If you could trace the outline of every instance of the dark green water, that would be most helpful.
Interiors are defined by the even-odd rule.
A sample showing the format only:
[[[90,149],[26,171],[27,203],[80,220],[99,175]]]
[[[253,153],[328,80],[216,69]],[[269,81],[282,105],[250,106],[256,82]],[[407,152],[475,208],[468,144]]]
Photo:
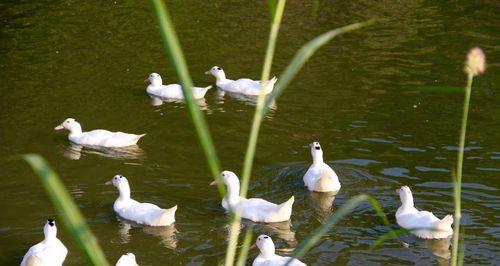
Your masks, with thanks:
[[[4,1],[0,5],[0,170],[0,265],[18,265],[28,247],[41,240],[43,220],[56,215],[36,176],[16,155],[32,152],[41,153],[57,169],[112,263],[124,252],[134,252],[140,265],[213,265],[224,258],[228,226],[216,189],[208,186],[210,176],[183,103],[173,103],[151,106],[142,81],[153,71],[161,74],[166,82],[177,82],[173,69],[168,64],[149,2],[120,1],[103,3],[67,1],[57,3]],[[301,45],[315,36],[335,27],[372,18],[381,19],[378,25],[336,39],[318,52],[294,80],[264,123],[259,141],[249,195],[280,203],[293,194],[296,198],[291,222],[272,226],[244,222],[257,232],[272,235],[279,253],[287,254],[331,213],[322,203],[328,201],[309,194],[302,186],[302,176],[311,160],[307,144],[315,140],[322,143],[328,161],[339,174],[342,187],[333,204],[333,212],[348,199],[363,192],[374,196],[395,225],[394,214],[400,203],[393,190],[404,184],[412,187],[417,207],[431,211],[441,217],[453,211],[450,181],[451,169],[455,162],[463,94],[459,93],[436,93],[436,88],[462,88],[466,81],[462,70],[465,52],[472,46],[480,45],[488,56],[489,68],[474,84],[467,140],[463,190],[463,223],[465,227],[465,262],[469,265],[498,265],[500,232],[499,209],[500,142],[498,136],[500,111],[499,86],[499,5],[497,1],[320,1],[316,16],[312,14],[312,1],[288,1],[272,72],[278,75]],[[266,3],[230,1],[168,1],[195,84],[205,86],[215,81],[202,73],[214,65],[223,66],[229,77],[259,78],[268,34],[268,12]],[[369,245],[387,231],[368,205],[364,204],[329,232],[302,260],[310,265],[446,265],[447,241],[423,241],[407,236],[408,248],[390,240],[377,250],[369,250]],[[204,108],[224,169],[240,172],[254,108],[251,103],[228,97],[219,99],[215,90],[208,93]],[[121,223],[111,209],[118,192],[102,184],[116,174],[123,174],[130,179],[134,198],[167,207],[179,204],[175,228],[141,228]],[[76,117],[87,130],[98,128],[148,134],[140,143],[140,150],[128,155],[72,147],[64,134],[52,130],[66,117]],[[83,265],[85,261],[61,226],[59,236],[69,249],[66,265]],[[257,255],[253,250],[249,262]]]

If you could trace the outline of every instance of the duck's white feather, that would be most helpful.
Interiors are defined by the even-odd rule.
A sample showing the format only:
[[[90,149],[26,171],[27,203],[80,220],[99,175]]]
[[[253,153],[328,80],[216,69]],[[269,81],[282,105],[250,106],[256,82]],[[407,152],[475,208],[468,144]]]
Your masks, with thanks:
[[[154,86],[150,84],[147,88],[147,93],[153,96],[165,98],[177,99],[184,100],[184,95],[181,86],[178,84],[163,85],[159,86]],[[195,99],[202,99],[210,88],[213,86],[208,86],[206,87],[193,87],[192,92]]]
[[[212,74],[216,79],[216,84],[221,90],[226,91],[232,93],[237,93],[247,95],[260,95],[267,94],[271,93],[274,88],[275,83],[277,82],[277,78],[275,77],[267,81],[263,85],[261,81],[244,78],[234,80],[226,78],[224,70],[219,67],[215,66],[205,73],[207,74]]]
[[[323,152],[319,142],[314,142],[310,145],[311,149],[311,153],[313,158],[313,162],[303,177],[304,184],[310,191],[323,192],[338,192],[341,187],[338,176],[330,166],[323,161]]]
[[[138,266],[137,261],[136,263],[135,255],[132,253],[128,253],[123,255],[122,255],[117,262],[115,266]]]
[[[70,131],[68,136],[69,140],[78,145],[94,146],[115,148],[135,145],[139,140],[141,138],[147,134],[140,134],[140,135],[121,132],[112,132],[107,130],[99,129],[86,132],[83,132],[80,124],[76,120],[72,118],[68,118],[54,129],[59,130],[66,129]]]
[[[227,210],[233,212],[239,211],[241,216],[242,217],[257,222],[271,223],[278,222],[288,221],[291,216],[294,200],[293,196],[285,202],[278,205],[260,198],[252,198],[248,199],[240,196],[240,185],[239,180],[235,173],[228,171],[223,171],[221,174],[221,179],[226,185],[228,190],[226,195],[222,201],[222,206]]]
[[[450,214],[441,219],[437,218],[432,212],[426,211],[420,211],[414,207],[413,198],[411,191],[408,186],[404,186],[398,191],[401,198],[402,204],[398,209],[396,213],[397,224],[406,229],[411,230],[412,233],[418,237],[428,239],[432,239],[447,238],[453,234],[453,230],[451,226],[453,222],[453,218]]]
[[[121,217],[139,224],[154,226],[167,226],[175,222],[175,213],[177,209],[177,205],[168,209],[163,209],[152,203],[142,203],[135,200],[130,197],[130,187],[126,178],[120,175],[117,175],[110,181],[105,184],[113,185],[118,188],[120,195],[113,205],[114,211]]]
[[[45,239],[39,243],[31,247],[24,256],[20,266],[61,266],[66,258],[68,251],[64,244],[56,237],[57,230],[54,223],[52,226],[49,226],[49,222],[47,222],[44,228]]]
[[[265,235],[260,235],[257,239],[255,245],[259,248],[260,252],[253,262],[252,266],[282,266],[291,261],[288,265],[297,266],[301,266],[306,265],[299,260],[294,258],[281,256],[275,253],[275,248],[274,244],[272,240],[269,236]]]

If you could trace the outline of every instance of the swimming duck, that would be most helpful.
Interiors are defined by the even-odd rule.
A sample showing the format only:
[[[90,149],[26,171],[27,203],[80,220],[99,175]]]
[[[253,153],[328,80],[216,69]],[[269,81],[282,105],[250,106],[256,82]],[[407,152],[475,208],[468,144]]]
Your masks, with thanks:
[[[114,203],[113,208],[116,213],[121,217],[139,224],[154,226],[167,226],[175,222],[175,213],[177,209],[177,205],[169,209],[162,209],[156,205],[149,203],[142,203],[131,199],[130,195],[131,193],[129,183],[126,177],[119,175],[115,175],[111,180],[105,183],[107,185],[114,185],[119,191],[119,197]]]
[[[220,176],[222,181],[227,187],[227,195],[223,198],[222,203],[223,208],[229,211],[235,211],[238,207],[241,212],[241,217],[257,222],[271,223],[278,222],[288,221],[290,218],[294,201],[294,196],[285,202],[278,205],[259,198],[251,198],[249,199],[240,197],[240,183],[236,174],[230,171],[223,171]],[[210,184],[215,185],[218,181],[216,180]]]
[[[332,168],[323,161],[323,152],[321,146],[319,142],[313,142],[310,146],[313,162],[305,174],[303,178],[304,183],[310,191],[323,192],[338,192],[341,187],[338,177]]]
[[[177,99],[184,99],[184,95],[180,84],[175,84],[163,85],[162,83],[162,79],[160,75],[156,73],[151,73],[145,82],[150,82],[146,90],[149,95],[159,97]],[[192,92],[195,99],[199,99],[204,98],[206,92],[213,86],[208,86],[203,88],[201,87],[193,87]]]
[[[107,130],[99,129],[86,132],[82,132],[82,128],[80,124],[75,119],[71,118],[67,118],[66,120],[53,129],[57,130],[61,130],[65,129],[71,132],[67,138],[75,144],[92,146],[109,147],[124,147],[134,145],[139,141],[139,139],[147,134],[141,134],[139,135],[120,132],[111,132]]]
[[[204,73],[213,75],[216,79],[216,85],[221,89],[228,92],[237,93],[248,95],[256,95],[267,94],[271,93],[277,80],[275,76],[271,80],[267,81],[264,87],[262,88],[261,81],[257,81],[245,78],[240,79],[236,80],[227,79],[224,71],[221,67],[215,66],[208,71]]]
[[[39,243],[33,246],[28,250],[23,259],[20,266],[50,265],[53,266],[58,266],[62,265],[65,259],[68,252],[67,248],[64,245],[57,237],[57,228],[54,219],[48,219],[44,227],[44,231],[45,239]]]
[[[254,260],[252,266],[281,266],[285,265],[289,261],[291,262],[287,265],[294,266],[305,266],[306,264],[297,259],[289,257],[280,256],[275,254],[275,246],[272,240],[269,236],[265,235],[260,235],[257,239],[255,244],[252,247],[258,246],[260,253]]]
[[[402,204],[398,209],[395,216],[398,224],[403,228],[404,228],[412,231],[410,232],[420,238],[429,239],[436,239],[449,237],[453,234],[453,230],[451,226],[453,222],[453,215],[447,215],[441,220],[436,217],[432,212],[426,211],[420,211],[415,208],[414,205],[412,193],[408,186],[402,186],[401,188],[396,190],[396,192],[400,197]],[[418,228],[424,228],[426,229],[413,230]]]
[[[114,266],[138,266],[135,256],[133,253],[127,253],[123,255],[122,255],[116,263],[116,265]]]

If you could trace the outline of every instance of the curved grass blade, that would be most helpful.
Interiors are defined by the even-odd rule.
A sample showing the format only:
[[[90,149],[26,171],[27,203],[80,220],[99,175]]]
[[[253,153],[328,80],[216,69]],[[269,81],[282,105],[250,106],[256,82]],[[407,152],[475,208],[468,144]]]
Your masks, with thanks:
[[[243,245],[240,249],[240,253],[238,257],[238,259],[236,263],[236,266],[243,266],[247,263],[246,262],[248,255],[253,234],[251,229],[247,229],[244,238]]]
[[[152,0],[153,9],[159,25],[165,49],[167,53],[170,63],[175,70],[179,78],[185,99],[186,105],[193,123],[200,143],[208,163],[209,169],[214,180],[218,179],[220,172],[220,163],[214,147],[213,141],[209,132],[207,124],[192,94],[191,89],[193,87],[193,83],[189,74],[186,62],[183,55],[182,50],[166,7],[161,0]],[[218,182],[217,187],[222,198],[225,194],[225,189],[222,183]]]
[[[411,230],[400,228],[401,229],[391,230],[377,239],[374,244],[373,243],[370,247],[370,249],[374,249],[379,247],[382,243],[389,239],[394,239],[396,235],[396,238],[400,237],[398,236],[403,236],[407,235],[411,233]]]
[[[363,201],[368,201],[373,208],[374,208],[376,212],[381,218],[384,224],[390,228],[390,225],[385,215],[381,209],[377,201],[371,196],[362,194],[357,196],[350,199],[344,204],[322,225],[317,228],[311,233],[307,239],[301,242],[295,251],[292,257],[300,259],[302,257],[320,240],[320,238],[330,230],[330,228],[342,219],[354,209]],[[289,260],[286,264],[287,266],[293,260]]]
[[[262,118],[261,114],[264,108],[265,100],[266,95],[259,95],[254,115],[247,147],[244,160],[242,174],[240,194],[242,197],[246,197],[257,142]],[[279,0],[274,10],[269,11],[273,13],[268,43],[265,56],[261,79],[262,86],[265,86],[265,81],[269,80],[270,72],[278,34],[285,6],[286,0]],[[231,266],[235,255],[241,219],[237,213],[232,221],[230,239],[226,254],[226,261],[227,265]],[[269,2],[271,9],[273,8],[272,2]]]
[[[367,21],[358,23],[351,24],[349,25],[332,30],[320,35],[307,43],[297,52],[292,60],[281,75],[270,97],[268,97],[262,114],[263,118],[267,114],[270,104],[280,96],[285,88],[290,83],[301,68],[317,50],[335,37],[344,33],[362,28],[372,24],[376,21],[372,19]]]
[[[27,154],[22,157],[29,164],[33,170],[39,177],[42,184],[49,197],[49,198],[60,217],[65,227],[70,233],[79,248],[91,265],[110,266],[95,236],[93,235],[78,208],[65,187],[56,173],[40,155],[34,154]]]

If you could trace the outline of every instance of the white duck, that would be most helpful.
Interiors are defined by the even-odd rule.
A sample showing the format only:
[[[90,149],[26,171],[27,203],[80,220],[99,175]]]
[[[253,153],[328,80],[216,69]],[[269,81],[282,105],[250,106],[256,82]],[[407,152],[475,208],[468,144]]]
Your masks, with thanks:
[[[25,255],[21,263],[21,266],[33,266],[40,265],[61,266],[65,259],[68,252],[67,248],[64,245],[57,237],[57,228],[54,220],[48,219],[44,227],[44,231],[45,239],[41,242],[31,247]]]
[[[151,73],[145,82],[150,82],[146,90],[149,95],[165,98],[180,99],[184,99],[184,95],[180,84],[175,84],[163,85],[162,83],[162,79],[160,75],[156,73]],[[208,86],[206,87],[193,87],[192,92],[195,99],[203,99],[206,93],[213,86]]]
[[[313,162],[305,174],[303,178],[304,183],[310,191],[323,192],[338,192],[341,187],[338,177],[332,168],[323,161],[323,152],[319,142],[313,142],[310,146]]]
[[[162,209],[156,205],[149,203],[142,203],[135,200],[131,199],[130,195],[131,193],[128,181],[123,175],[115,175],[112,180],[105,183],[107,185],[114,185],[119,191],[119,197],[114,203],[113,208],[116,213],[121,217],[140,224],[151,226],[168,226],[175,222],[175,213],[177,209],[177,205],[169,209]]]
[[[402,204],[398,209],[395,216],[398,224],[403,228],[410,230],[415,236],[426,239],[432,239],[447,238],[453,234],[453,230],[451,226],[453,222],[453,218],[452,215],[447,215],[441,220],[436,217],[433,213],[426,211],[420,211],[415,208],[414,205],[412,193],[408,186],[402,186],[401,188],[396,190],[396,192],[400,197]],[[424,228],[426,229],[413,230],[418,228]]]
[[[141,134],[139,135],[120,132],[111,132],[107,130],[99,129],[86,132],[82,132],[82,128],[80,124],[74,118],[68,118],[62,123],[53,129],[57,130],[61,130],[65,129],[69,131],[68,139],[76,144],[82,145],[95,146],[115,148],[118,147],[124,147],[134,145],[139,141],[139,139],[147,134]]]
[[[135,256],[133,253],[127,253],[123,255],[122,255],[116,263],[116,265],[114,266],[138,266]]]
[[[254,260],[252,266],[281,266],[285,265],[290,261],[288,265],[293,266],[304,266],[306,265],[299,260],[294,258],[281,256],[275,254],[275,246],[272,240],[269,236],[265,235],[260,235],[257,239],[255,244],[252,247],[258,246],[260,253]]]
[[[236,80],[227,79],[224,70],[218,66],[214,66],[208,71],[204,73],[213,75],[216,79],[216,86],[225,91],[233,93],[238,93],[248,95],[256,95],[267,94],[271,93],[278,78],[274,77],[271,80],[267,81],[263,88],[261,81],[257,81],[245,78],[240,79]]]
[[[278,222],[288,221],[290,218],[294,201],[294,196],[285,202],[278,205],[259,198],[251,198],[249,199],[240,197],[240,183],[236,174],[230,171],[223,171],[220,178],[227,187],[227,195],[223,198],[222,203],[223,208],[229,211],[234,211],[239,210],[241,213],[241,217],[257,222],[271,223]],[[219,181],[215,181],[210,184],[215,185]]]

